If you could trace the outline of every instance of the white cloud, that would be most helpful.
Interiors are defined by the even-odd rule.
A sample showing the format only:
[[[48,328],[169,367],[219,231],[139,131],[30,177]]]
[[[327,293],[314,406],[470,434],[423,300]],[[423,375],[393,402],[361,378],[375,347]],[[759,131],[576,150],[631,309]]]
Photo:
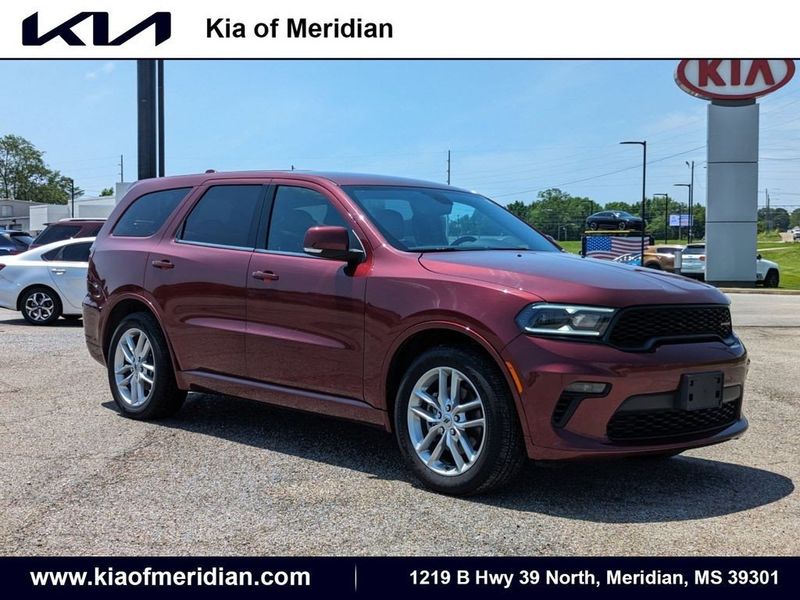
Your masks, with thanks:
[[[115,70],[115,64],[112,62],[105,62],[104,64],[96,69],[86,72],[85,79],[90,80],[95,80],[103,76],[108,75]]]

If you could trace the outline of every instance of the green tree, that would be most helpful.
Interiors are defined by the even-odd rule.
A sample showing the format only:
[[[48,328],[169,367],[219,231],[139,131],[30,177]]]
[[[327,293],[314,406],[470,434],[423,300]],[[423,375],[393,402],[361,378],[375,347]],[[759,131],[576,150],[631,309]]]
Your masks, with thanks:
[[[20,136],[9,134],[0,138],[0,197],[57,204],[65,204],[70,200],[72,180],[57,170],[52,170],[45,164],[42,151],[38,150],[32,143]],[[82,190],[75,188],[76,197],[82,194]]]
[[[115,192],[113,188],[109,187],[107,188],[103,188],[100,193],[101,198],[102,197],[113,196]]]
[[[770,226],[771,230],[786,231],[790,226],[791,217],[787,210],[783,208],[771,208],[768,214],[766,207],[758,210],[758,231],[766,231],[768,223],[767,217],[769,216]]]
[[[521,201],[516,201],[509,203],[506,207],[507,210],[519,218],[527,222],[529,218],[529,206]]]
[[[605,204],[604,209],[608,211],[623,211],[628,212],[635,215],[639,215],[641,211],[641,203],[628,203],[621,201],[614,201]]]
[[[790,227],[800,226],[800,208],[796,208],[798,209],[793,210],[790,216]]]

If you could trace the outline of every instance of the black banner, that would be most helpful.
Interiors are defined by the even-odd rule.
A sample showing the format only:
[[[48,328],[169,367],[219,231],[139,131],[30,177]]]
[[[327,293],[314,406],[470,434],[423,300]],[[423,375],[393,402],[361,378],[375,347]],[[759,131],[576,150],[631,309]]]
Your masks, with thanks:
[[[324,594],[336,597],[407,597],[465,598],[480,594],[485,597],[569,597],[596,598],[612,595],[616,598],[692,598],[749,598],[761,593],[797,595],[800,563],[796,558],[746,557],[724,558],[601,558],[449,557],[347,558],[161,557],[139,558],[75,557],[0,557],[0,581],[6,597],[43,598],[79,597],[84,598],[131,598],[135,597],[208,598],[224,594],[225,598],[316,598]]]

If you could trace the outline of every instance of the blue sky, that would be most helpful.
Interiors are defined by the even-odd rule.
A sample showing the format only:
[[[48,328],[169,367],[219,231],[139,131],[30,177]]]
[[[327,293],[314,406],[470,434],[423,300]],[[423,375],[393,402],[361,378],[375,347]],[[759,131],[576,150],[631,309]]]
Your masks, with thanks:
[[[553,186],[603,202],[615,200],[636,201],[640,195],[640,148],[617,144],[624,139],[648,139],[648,194],[666,192],[681,200],[687,191],[672,184],[689,180],[685,160],[696,160],[696,198],[703,203],[705,192],[705,102],[688,96],[673,83],[674,61],[167,61],[166,66],[166,174],[235,169],[288,168],[374,172],[445,181],[447,149],[452,150],[452,183],[491,196],[502,202],[534,199],[538,190]],[[92,195],[117,180],[119,155],[124,154],[126,180],[136,178],[136,68],[135,61],[0,61],[4,94],[0,95],[0,134],[13,133],[24,136],[45,152],[48,164],[75,178],[77,184]],[[797,79],[761,101],[760,205],[768,187],[773,205],[800,205],[800,86]]]

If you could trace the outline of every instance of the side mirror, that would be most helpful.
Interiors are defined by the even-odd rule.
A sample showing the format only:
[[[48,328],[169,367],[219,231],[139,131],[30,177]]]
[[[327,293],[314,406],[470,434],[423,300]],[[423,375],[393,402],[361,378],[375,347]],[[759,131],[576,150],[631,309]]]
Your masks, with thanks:
[[[758,259],[756,260],[762,260],[762,255],[759,253],[756,258]]]
[[[359,262],[363,256],[362,251],[349,250],[349,234],[347,228],[336,226],[317,226],[308,229],[305,234],[303,245],[304,252],[310,255],[333,260],[345,261],[349,263]]]

